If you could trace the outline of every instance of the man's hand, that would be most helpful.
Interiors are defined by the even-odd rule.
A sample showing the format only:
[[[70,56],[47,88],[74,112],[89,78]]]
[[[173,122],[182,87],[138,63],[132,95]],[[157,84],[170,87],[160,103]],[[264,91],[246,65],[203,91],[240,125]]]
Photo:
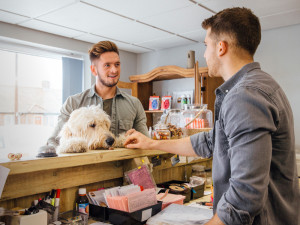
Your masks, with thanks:
[[[128,131],[127,132],[126,134],[127,138],[124,144],[126,148],[135,148],[153,150],[159,150],[170,153],[177,154],[184,156],[197,156],[193,148],[189,137],[180,139],[172,140],[154,140],[149,138],[138,132],[133,129],[132,129]]]
[[[133,129],[126,131],[126,135],[127,139],[126,139],[124,144],[126,148],[132,148],[147,149],[151,149],[151,145],[153,141],[153,140],[140,133]]]
[[[218,213],[216,213],[209,222],[208,222],[204,225],[225,225],[220,219],[217,214]]]

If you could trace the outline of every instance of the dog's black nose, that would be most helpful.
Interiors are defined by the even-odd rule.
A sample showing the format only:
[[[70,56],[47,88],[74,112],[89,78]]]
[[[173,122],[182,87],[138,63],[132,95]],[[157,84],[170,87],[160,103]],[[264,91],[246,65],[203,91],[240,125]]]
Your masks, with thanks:
[[[112,146],[113,145],[115,140],[114,139],[113,137],[109,137],[105,140],[108,146]]]

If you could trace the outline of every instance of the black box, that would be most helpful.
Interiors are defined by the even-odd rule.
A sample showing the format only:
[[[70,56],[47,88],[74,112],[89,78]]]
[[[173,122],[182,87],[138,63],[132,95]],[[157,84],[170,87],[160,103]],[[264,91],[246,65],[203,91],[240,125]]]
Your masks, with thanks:
[[[161,201],[158,201],[158,203],[154,205],[141,209],[131,213],[118,210],[105,207],[98,206],[96,205],[90,204],[90,216],[96,218],[100,219],[103,221],[107,221],[107,220],[111,223],[117,225],[140,225],[145,224],[145,223],[148,218],[146,218],[143,222],[142,219],[143,213],[147,212],[146,211],[151,209],[151,217],[155,215],[159,212],[161,211],[162,203]]]
[[[164,182],[166,183],[157,184],[157,186],[161,188],[165,188],[167,189],[173,184],[181,184],[188,183],[184,181],[172,180],[173,181]],[[181,195],[187,196],[186,197],[184,200],[184,203],[189,202],[191,199],[191,189],[188,189],[184,191]],[[170,190],[169,193],[175,194],[177,193],[172,193]]]

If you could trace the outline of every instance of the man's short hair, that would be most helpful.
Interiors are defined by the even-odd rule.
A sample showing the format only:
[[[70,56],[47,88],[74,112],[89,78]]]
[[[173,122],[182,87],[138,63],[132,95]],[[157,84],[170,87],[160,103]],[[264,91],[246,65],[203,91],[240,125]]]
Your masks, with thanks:
[[[245,50],[253,56],[260,42],[261,38],[261,28],[260,23],[258,17],[254,15],[250,9],[237,7],[235,8],[231,8],[225,9],[219,12],[215,15],[209,18],[205,19],[202,23],[202,27],[205,29],[211,28],[211,35],[217,39],[223,34],[227,35],[232,38],[236,46],[241,48]]]
[[[110,41],[100,41],[92,46],[92,47],[89,51],[89,56],[92,63],[93,61],[94,60],[100,58],[101,54],[105,53],[106,52],[114,52],[118,54],[119,56],[119,51],[117,45],[114,43]]]

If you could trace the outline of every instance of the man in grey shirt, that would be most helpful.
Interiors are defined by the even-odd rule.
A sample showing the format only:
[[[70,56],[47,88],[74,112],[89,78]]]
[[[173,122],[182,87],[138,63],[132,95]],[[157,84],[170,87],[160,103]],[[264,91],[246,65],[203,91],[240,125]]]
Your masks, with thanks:
[[[138,99],[122,91],[116,86],[120,77],[120,61],[118,48],[113,42],[107,41],[101,41],[93,46],[89,51],[91,63],[91,72],[96,78],[96,83],[90,89],[86,90],[81,93],[68,97],[63,105],[58,119],[58,123],[53,133],[47,142],[47,145],[57,147],[59,144],[59,140],[58,135],[63,126],[68,120],[72,112],[78,108],[93,105],[97,105],[103,109],[111,118],[111,132],[116,136],[121,133],[133,128],[148,136],[145,113],[141,103]]]
[[[124,144],[129,148],[156,149],[181,155],[194,156],[213,157],[214,211],[214,217],[206,224],[267,224],[298,225],[299,197],[298,177],[296,168],[294,128],[292,111],[286,96],[281,88],[271,76],[261,70],[259,63],[254,62],[253,56],[260,42],[261,36],[261,30],[259,20],[249,9],[243,8],[226,9],[203,21],[202,26],[207,31],[205,40],[206,48],[204,55],[207,63],[210,76],[221,76],[225,82],[216,90],[215,113],[215,121],[214,128],[208,133],[203,132],[184,139],[165,141],[158,141],[152,140],[133,130],[128,131],[129,136]]]

